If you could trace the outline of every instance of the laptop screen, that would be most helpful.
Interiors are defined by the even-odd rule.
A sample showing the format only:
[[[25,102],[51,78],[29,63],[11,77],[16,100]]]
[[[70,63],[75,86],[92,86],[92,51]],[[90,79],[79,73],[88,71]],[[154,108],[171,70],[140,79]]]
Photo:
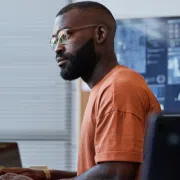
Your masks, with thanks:
[[[19,151],[18,144],[13,142],[14,143],[9,142],[5,143],[7,142],[0,142],[0,168],[7,167],[22,167],[20,155]]]

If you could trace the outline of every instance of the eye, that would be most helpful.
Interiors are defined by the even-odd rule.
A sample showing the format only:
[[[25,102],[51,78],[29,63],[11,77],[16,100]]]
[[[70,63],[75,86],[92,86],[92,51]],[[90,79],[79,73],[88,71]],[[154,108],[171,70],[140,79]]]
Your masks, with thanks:
[[[68,38],[66,33],[64,33],[59,36],[59,40],[61,44],[65,44]]]
[[[58,41],[57,37],[53,37],[51,40],[51,44],[57,44],[58,42]]]

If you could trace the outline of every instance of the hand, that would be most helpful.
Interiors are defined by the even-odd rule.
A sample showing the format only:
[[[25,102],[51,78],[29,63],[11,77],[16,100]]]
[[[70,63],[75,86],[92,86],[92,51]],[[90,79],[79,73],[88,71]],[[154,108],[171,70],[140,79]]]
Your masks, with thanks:
[[[20,175],[12,173],[8,173],[0,176],[0,180],[34,180],[26,176],[22,175]]]
[[[0,175],[3,175],[7,173],[12,173],[20,175],[22,175],[32,178],[34,180],[44,180],[46,179],[45,174],[42,170],[36,170],[28,168],[4,168],[0,169]]]

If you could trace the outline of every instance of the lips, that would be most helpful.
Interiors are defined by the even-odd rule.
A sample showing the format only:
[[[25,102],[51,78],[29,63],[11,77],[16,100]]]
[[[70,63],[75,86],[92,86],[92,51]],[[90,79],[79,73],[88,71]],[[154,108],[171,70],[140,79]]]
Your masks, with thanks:
[[[57,62],[59,67],[62,67],[67,61],[67,59],[58,57],[57,59],[56,57]]]

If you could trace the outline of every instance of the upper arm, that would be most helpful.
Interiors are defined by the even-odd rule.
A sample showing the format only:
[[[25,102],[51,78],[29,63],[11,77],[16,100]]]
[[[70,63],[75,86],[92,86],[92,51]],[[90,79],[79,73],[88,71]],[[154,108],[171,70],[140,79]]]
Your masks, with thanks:
[[[148,98],[146,92],[141,88],[127,84],[122,84],[120,89],[115,86],[109,91],[113,94],[105,94],[101,97],[101,101],[99,111],[98,118],[96,122],[95,139],[94,138],[95,150],[96,154],[95,157],[96,163],[113,161],[130,162],[141,163],[143,159],[143,149],[145,129],[145,119],[147,115],[149,104]]]
[[[99,121],[96,127],[95,140],[94,139],[95,147],[95,153],[96,151],[95,158],[96,162],[118,161],[127,162],[137,162],[141,163],[143,159],[143,153],[144,135],[144,131],[145,127],[143,122],[142,121],[142,120],[130,113],[126,113],[117,111],[114,111],[109,113],[101,119],[99,119]]]

